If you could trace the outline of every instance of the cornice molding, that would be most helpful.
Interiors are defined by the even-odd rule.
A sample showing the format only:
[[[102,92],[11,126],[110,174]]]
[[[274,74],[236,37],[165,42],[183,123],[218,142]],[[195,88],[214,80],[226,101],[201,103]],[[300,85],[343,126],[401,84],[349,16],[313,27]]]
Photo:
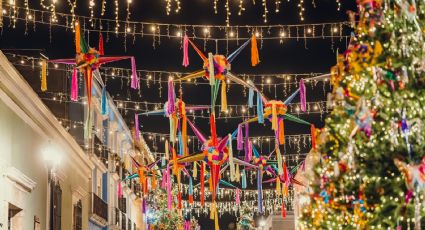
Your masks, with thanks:
[[[23,173],[21,171],[14,167],[8,167],[5,173],[5,175],[9,180],[17,185],[25,191],[29,193],[31,193],[35,188],[37,184],[37,183]]]

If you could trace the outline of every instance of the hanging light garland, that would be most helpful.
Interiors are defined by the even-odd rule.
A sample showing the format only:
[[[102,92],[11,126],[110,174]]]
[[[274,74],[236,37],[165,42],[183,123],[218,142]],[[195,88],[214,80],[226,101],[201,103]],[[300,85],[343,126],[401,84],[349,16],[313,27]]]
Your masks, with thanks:
[[[23,16],[19,17],[21,11],[25,12],[24,15],[31,14],[32,24],[47,25],[50,27],[58,27],[73,30],[75,18],[79,19],[80,23],[84,25],[86,22],[99,22],[93,23],[91,28],[85,28],[85,31],[92,32],[100,32],[126,36],[128,32],[128,28],[132,28],[132,35],[143,37],[154,37],[158,38],[162,37],[182,39],[184,33],[191,39],[197,39],[216,42],[225,41],[239,41],[249,39],[254,30],[261,41],[265,40],[300,39],[322,39],[329,38],[333,39],[346,40],[350,37],[349,32],[351,32],[350,23],[346,21],[342,22],[290,25],[269,25],[265,26],[253,25],[234,26],[208,25],[197,25],[157,23],[151,23],[140,21],[130,21],[128,17],[125,21],[119,20],[119,4],[118,0],[115,1],[115,20],[81,16],[75,14],[76,3],[69,0],[68,2],[71,7],[71,14],[66,14],[54,12],[50,10],[38,10],[25,7],[19,7],[14,4],[6,4],[4,8],[6,12],[3,17],[14,22],[21,21],[28,23],[27,17]],[[305,30],[313,27],[318,28],[322,33],[310,34],[308,33],[303,35],[295,32]],[[332,28],[340,28],[341,33],[334,33]],[[115,24],[115,30],[109,30],[111,24]],[[120,25],[127,25],[122,30]],[[282,31],[286,31],[283,37]],[[267,30],[267,34],[262,32]],[[228,31],[231,31],[231,37]],[[49,20],[45,20],[47,16]]]

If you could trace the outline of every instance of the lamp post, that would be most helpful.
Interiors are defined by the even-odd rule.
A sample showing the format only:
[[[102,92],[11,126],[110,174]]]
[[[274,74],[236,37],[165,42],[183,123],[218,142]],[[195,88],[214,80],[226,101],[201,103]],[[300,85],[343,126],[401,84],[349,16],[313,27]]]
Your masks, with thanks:
[[[262,229],[260,230],[264,230],[264,228],[266,224],[266,221],[263,216],[259,221],[259,227]]]
[[[48,171],[47,192],[47,200],[49,209],[48,210],[48,214],[46,218],[47,219],[47,223],[49,223],[48,228],[49,230],[53,230],[55,227],[54,219],[53,215],[54,211],[54,204],[53,195],[55,183],[54,177],[51,176],[54,172],[61,159],[61,154],[59,150],[52,144],[50,140],[49,141],[44,147],[41,152],[42,152],[42,156],[45,163]]]
[[[52,179],[52,174],[57,166],[60,162],[61,159],[60,152],[50,141],[49,142],[44,148],[42,151],[42,155],[47,167],[48,171],[48,181],[50,182]]]

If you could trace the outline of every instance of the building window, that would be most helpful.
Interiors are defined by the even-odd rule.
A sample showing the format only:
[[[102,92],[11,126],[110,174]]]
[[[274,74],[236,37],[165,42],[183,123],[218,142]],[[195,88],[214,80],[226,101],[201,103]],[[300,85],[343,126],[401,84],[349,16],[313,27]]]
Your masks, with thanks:
[[[74,206],[73,214],[74,226],[74,230],[82,230],[82,204],[80,199]]]
[[[50,230],[60,230],[61,228],[61,219],[62,199],[62,191],[59,182],[52,181],[50,184],[51,193],[51,197],[50,218]]]

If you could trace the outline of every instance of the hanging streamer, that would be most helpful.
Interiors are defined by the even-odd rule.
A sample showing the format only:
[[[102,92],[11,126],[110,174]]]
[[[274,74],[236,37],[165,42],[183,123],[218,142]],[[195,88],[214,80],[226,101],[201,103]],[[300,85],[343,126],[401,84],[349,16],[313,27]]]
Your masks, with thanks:
[[[172,115],[175,109],[175,96],[174,83],[172,78],[169,78],[168,83],[168,93],[167,110],[167,115]]]
[[[172,183],[171,178],[170,167],[168,163],[167,168],[167,206],[168,210],[172,211],[172,201],[171,184]]]
[[[131,81],[131,88],[135,89],[139,89],[140,85],[139,86],[139,81],[136,68],[135,58],[133,57],[131,57],[131,66],[132,70]]]
[[[249,88],[248,101],[248,107],[251,108],[253,107],[253,103],[254,91],[252,88]]]
[[[237,142],[237,150],[243,150],[243,137],[242,128],[242,124],[239,124],[238,127]]]
[[[174,120],[175,120],[173,116],[171,114],[169,117],[169,123],[170,129],[169,127],[170,132],[169,137],[171,143],[174,143],[176,138],[175,137],[175,132],[176,134]]]
[[[218,217],[217,206],[216,202],[214,202],[211,204],[210,211],[210,219],[213,220],[214,220],[215,230],[219,230]]]
[[[139,141],[140,132],[139,127],[139,116],[136,112],[135,117],[135,140],[138,141]]]
[[[165,190],[167,189],[167,172],[165,168],[162,172],[162,175],[161,188]]]
[[[258,211],[259,213],[263,213],[262,196],[262,173],[260,168],[258,168],[257,173],[257,187],[258,199],[257,203]]]
[[[201,163],[201,167],[200,174],[201,172],[200,179],[200,195],[201,207],[204,207],[205,203],[205,187],[204,183],[205,177],[204,179],[205,172],[204,174],[205,167],[205,163],[203,162]]]
[[[120,198],[122,198],[122,194],[123,196],[122,191],[122,187],[121,180],[118,180],[117,187],[117,191],[119,199]]]
[[[245,169],[243,169],[242,172],[242,181],[241,183],[242,189],[246,189],[247,185],[247,178]]]
[[[104,55],[104,47],[103,36],[101,32],[99,32],[99,38],[98,49],[99,55]]]
[[[211,86],[215,85],[215,80],[214,63],[214,57],[212,53],[208,53],[208,57],[209,69],[208,67],[209,75],[209,82]]]
[[[276,103],[273,103],[272,106],[272,130],[276,131],[278,127],[278,123],[277,110]]]
[[[182,119],[182,124],[181,122],[182,130],[182,136],[184,152],[184,156],[188,156],[189,154],[187,143],[187,121],[185,104],[183,102],[181,98],[180,98],[179,102],[180,108],[180,115]]]
[[[71,81],[71,100],[74,101],[78,101],[78,81],[77,70],[75,67],[73,70]]]
[[[247,122],[245,125],[245,143],[244,141],[245,147],[245,160],[250,161],[249,158],[249,149],[250,145],[249,138],[249,125]]]
[[[169,160],[169,144],[167,139],[165,142],[165,156],[166,160]]]
[[[232,182],[235,181],[235,167],[233,159],[232,141],[231,135],[232,134],[228,134],[228,151],[229,159],[230,175],[230,179]]]
[[[192,204],[193,202],[193,184],[192,179],[193,178],[189,177],[189,192],[188,190],[189,203]]]
[[[226,112],[228,110],[227,105],[227,90],[226,81],[224,80],[220,81],[222,82],[221,89],[221,112]]]
[[[236,205],[238,205],[239,207],[240,203],[240,190],[238,189],[236,189],[236,197],[235,201]]]
[[[178,138],[179,152],[179,156],[183,156],[184,154],[183,140],[181,131],[179,131],[178,134]]]
[[[254,66],[258,65],[260,61],[259,56],[258,48],[257,46],[257,42],[255,34],[253,34],[251,40],[251,65]]]
[[[80,54],[81,52],[81,43],[80,38],[81,40],[81,34],[79,22],[77,21],[75,24],[75,40],[76,50],[76,54]]]
[[[249,143],[247,147],[248,149],[248,154],[246,160],[246,161],[250,162],[252,159],[253,153],[253,149],[252,145],[253,146],[251,141],[248,141],[248,143]]]
[[[262,124],[264,123],[263,106],[262,97],[260,93],[258,91],[257,94],[257,109],[258,123]]]
[[[284,200],[282,197],[282,206],[281,210],[282,208],[281,213],[283,218],[286,218],[286,209]]]
[[[216,127],[215,120],[215,116],[214,111],[212,114],[211,112],[210,121],[210,126],[211,138],[213,146],[216,146],[218,142],[217,138]]]
[[[178,200],[178,207],[177,207],[180,211],[182,208],[182,193],[179,191],[177,196]]]
[[[278,162],[278,174],[281,175],[283,174],[282,159],[282,157],[280,152],[279,145],[276,145],[275,148],[276,153]]]
[[[108,111],[107,104],[107,100],[106,87],[103,87],[102,89],[101,104],[101,113],[103,116],[107,114],[107,109]]]
[[[47,90],[47,62],[44,58],[41,62],[42,63],[41,72],[41,91],[44,92]]]
[[[281,194],[281,184],[279,176],[277,176],[276,181],[276,194],[279,195]]]
[[[278,126],[279,133],[278,138],[280,146],[281,145],[285,143],[284,130],[284,122],[282,118],[280,118],[279,121],[279,128]]]
[[[316,139],[315,132],[315,128],[314,124],[311,124],[311,145],[313,149],[316,149]]]
[[[240,182],[240,178],[241,176],[239,164],[236,164],[236,171],[235,175],[236,179],[236,182]]]
[[[193,178],[195,178],[196,180],[197,176],[197,162],[195,162],[197,161],[193,162],[193,176],[192,174]]]
[[[301,111],[305,112],[306,110],[306,91],[304,81],[305,80],[301,79],[299,84],[300,92],[300,97]]]
[[[189,40],[187,35],[185,35],[183,41],[183,61],[182,65],[185,67],[189,66],[189,61],[188,50],[188,46]]]

